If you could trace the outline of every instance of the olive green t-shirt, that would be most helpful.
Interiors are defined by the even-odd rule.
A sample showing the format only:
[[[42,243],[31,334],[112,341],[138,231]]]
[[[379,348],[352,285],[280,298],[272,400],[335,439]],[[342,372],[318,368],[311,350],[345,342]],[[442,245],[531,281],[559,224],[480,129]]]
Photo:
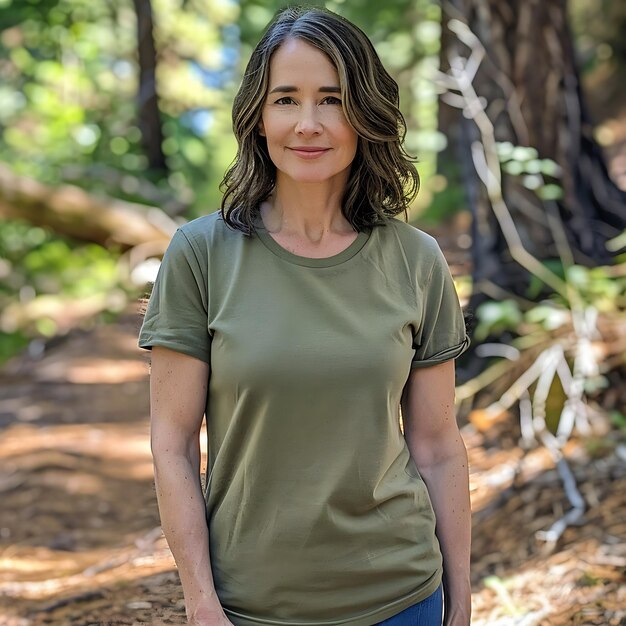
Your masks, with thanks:
[[[162,262],[139,337],[140,347],[164,346],[210,363],[209,393],[207,399],[208,457],[206,503],[212,569],[218,595],[229,618],[236,626],[281,625],[333,625],[366,626],[377,623],[426,598],[441,584],[442,561],[429,494],[410,456],[399,425],[400,398],[411,368],[433,365],[457,357],[469,344],[459,303],[445,259],[433,237],[395,218],[360,234],[348,248],[332,257],[317,259],[294,255],[280,246],[262,226],[251,237],[228,227],[217,212],[186,224],[176,232]]]

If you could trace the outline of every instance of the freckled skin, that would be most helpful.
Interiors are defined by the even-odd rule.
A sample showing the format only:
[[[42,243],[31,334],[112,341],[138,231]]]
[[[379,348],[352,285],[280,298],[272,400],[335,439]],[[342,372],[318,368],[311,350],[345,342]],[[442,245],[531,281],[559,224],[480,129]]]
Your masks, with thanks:
[[[412,370],[403,394],[402,405],[405,438],[411,454],[428,489],[437,521],[436,531],[442,550],[444,565],[444,593],[446,608],[445,626],[469,626],[471,610],[470,560],[471,526],[471,514],[467,453],[456,422],[452,400],[454,396],[454,362],[447,362],[440,365]],[[450,398],[450,402],[441,403],[441,398]]]
[[[203,418],[209,375],[208,363],[162,347],[154,346],[152,352],[151,393],[151,443],[154,462],[156,490],[163,531],[174,556],[183,587],[189,626],[232,626],[223,611],[216,593],[211,572],[208,536],[200,478],[200,458],[199,435]]]

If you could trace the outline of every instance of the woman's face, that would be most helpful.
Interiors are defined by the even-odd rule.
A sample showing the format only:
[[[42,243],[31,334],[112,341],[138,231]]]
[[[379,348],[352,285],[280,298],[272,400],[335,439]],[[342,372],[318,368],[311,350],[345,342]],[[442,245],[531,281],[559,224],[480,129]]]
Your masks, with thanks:
[[[277,184],[285,177],[301,183],[329,182],[346,185],[350,166],[356,154],[358,136],[345,117],[342,106],[338,73],[326,55],[315,47],[299,39],[289,39],[277,49],[271,58],[269,70],[269,86],[262,112],[260,134],[266,138],[269,154],[277,169]]]

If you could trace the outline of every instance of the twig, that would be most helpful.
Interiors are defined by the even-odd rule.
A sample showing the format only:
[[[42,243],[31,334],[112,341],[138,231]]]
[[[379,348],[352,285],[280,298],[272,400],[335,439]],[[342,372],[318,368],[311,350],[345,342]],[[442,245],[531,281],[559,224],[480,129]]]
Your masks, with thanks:
[[[456,388],[456,397],[458,402],[470,399],[487,386],[494,383],[511,369],[510,363],[506,361],[499,361],[489,367],[475,377]],[[544,334],[534,336],[530,335],[519,338],[515,343],[515,347],[527,351],[540,348],[542,344],[547,342]]]
[[[470,58],[464,60],[457,56],[449,58],[450,74],[438,73],[436,81],[450,92],[459,91],[457,97],[462,104],[465,115],[473,120],[481,135],[481,142],[473,142],[471,147],[472,157],[477,174],[485,186],[495,216],[514,260],[553,289],[574,306],[580,306],[579,298],[562,279],[543,265],[537,258],[530,254],[523,244],[510,212],[503,199],[500,165],[496,148],[495,133],[494,126],[485,111],[485,106],[473,87],[472,81],[477,70],[476,63],[486,52],[478,39],[463,22],[454,19],[449,21],[448,26],[470,49]]]
[[[514,300],[519,305],[522,310],[527,310],[535,306],[535,302],[524,298],[505,289],[499,285],[487,279],[481,279],[476,285],[476,289],[495,300],[502,300],[507,299]]]
[[[79,593],[64,597],[47,604],[37,609],[36,613],[48,613],[59,608],[61,608],[70,604],[92,600],[99,599],[104,595],[102,591],[94,590],[89,590],[84,592]]]
[[[572,507],[569,511],[558,520],[546,531],[537,531],[536,536],[539,539],[549,544],[555,544],[568,526],[576,523],[583,517],[585,510],[585,503],[577,487],[575,479],[565,459],[562,456],[557,463],[557,469],[564,485],[565,492]]]

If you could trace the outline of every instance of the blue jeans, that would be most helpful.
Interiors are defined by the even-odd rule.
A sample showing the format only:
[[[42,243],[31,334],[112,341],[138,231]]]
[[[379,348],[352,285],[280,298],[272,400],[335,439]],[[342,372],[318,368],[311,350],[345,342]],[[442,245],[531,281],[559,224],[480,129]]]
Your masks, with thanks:
[[[443,600],[442,589],[441,585],[434,593],[422,601],[383,621],[375,626],[441,626],[442,622]]]

